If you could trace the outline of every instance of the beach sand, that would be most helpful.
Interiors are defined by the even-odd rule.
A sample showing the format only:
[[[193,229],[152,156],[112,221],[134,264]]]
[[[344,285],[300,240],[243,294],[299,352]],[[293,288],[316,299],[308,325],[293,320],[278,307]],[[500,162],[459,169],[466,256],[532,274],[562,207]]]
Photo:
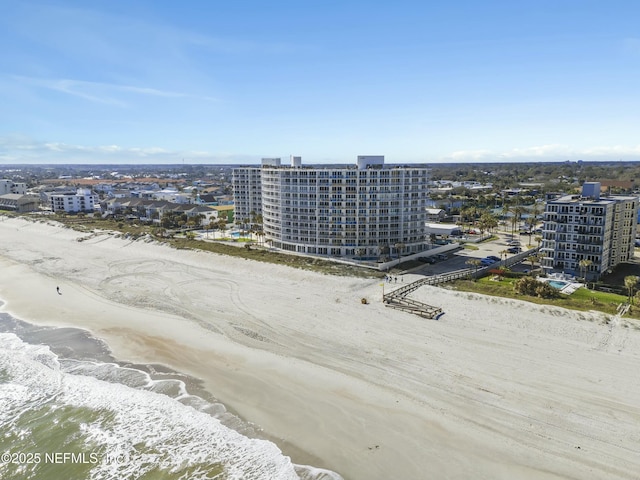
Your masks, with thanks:
[[[2,309],[23,320],[45,325],[83,327],[107,342],[117,359],[140,363],[160,363],[203,380],[205,387],[240,416],[265,430],[296,463],[307,463],[339,472],[346,480],[399,479],[585,479],[636,479],[640,470],[640,322],[555,308],[422,286],[411,297],[442,308],[445,313],[437,322],[387,308],[381,303],[381,281],[330,276],[207,253],[173,249],[151,242],[126,240],[107,233],[88,235],[45,223],[0,217],[0,298],[6,301]],[[420,277],[407,275],[404,283]]]

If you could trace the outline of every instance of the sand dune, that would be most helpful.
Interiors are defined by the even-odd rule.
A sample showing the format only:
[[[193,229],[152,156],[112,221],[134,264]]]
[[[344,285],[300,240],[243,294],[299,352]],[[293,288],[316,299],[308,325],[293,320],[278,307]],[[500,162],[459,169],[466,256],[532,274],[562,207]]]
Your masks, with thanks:
[[[640,468],[640,380],[636,369],[640,361],[640,323],[597,315],[422,286],[412,297],[443,308],[446,314],[436,322],[387,308],[381,303],[381,281],[335,277],[199,252],[174,250],[158,244],[116,238],[111,234],[88,235],[51,225],[0,217],[0,297],[7,302],[3,309],[34,323],[84,327],[108,342],[118,359],[162,363],[202,379],[213,394],[243,417],[275,437],[296,463],[308,462],[337,471],[348,480],[453,478],[498,479],[544,479],[567,478],[636,479]]]

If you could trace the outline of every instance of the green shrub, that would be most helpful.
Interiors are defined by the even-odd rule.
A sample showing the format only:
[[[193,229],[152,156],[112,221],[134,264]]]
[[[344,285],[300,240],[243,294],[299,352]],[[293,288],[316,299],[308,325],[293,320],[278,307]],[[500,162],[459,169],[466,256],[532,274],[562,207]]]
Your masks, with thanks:
[[[557,290],[547,283],[542,283],[531,277],[526,276],[521,278],[514,283],[514,290],[519,294],[531,296],[535,296],[546,299],[557,298],[559,295]]]
[[[547,283],[541,283],[536,289],[536,294],[538,297],[546,299],[557,298],[559,295],[559,291]]]

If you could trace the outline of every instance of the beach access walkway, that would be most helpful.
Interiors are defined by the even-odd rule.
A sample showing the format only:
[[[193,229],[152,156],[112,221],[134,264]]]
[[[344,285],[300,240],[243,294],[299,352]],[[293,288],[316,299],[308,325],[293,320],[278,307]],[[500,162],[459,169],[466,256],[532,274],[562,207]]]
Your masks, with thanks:
[[[467,278],[478,273],[472,269],[463,269],[437,275],[429,276],[403,286],[388,293],[383,295],[383,301],[386,306],[415,314],[430,319],[436,319],[444,313],[441,308],[422,303],[405,297],[425,284],[434,286],[462,278]]]
[[[407,295],[424,285],[430,285],[435,286],[455,280],[463,278],[477,278],[485,275],[491,270],[500,266],[508,267],[521,262],[538,251],[538,247],[525,251],[510,258],[482,268],[467,268],[426,277],[401,287],[383,295],[383,301],[386,306],[416,314],[425,318],[432,319],[436,319],[444,313],[441,308],[436,307],[406,298]]]
[[[432,283],[427,282],[431,277],[416,281],[401,287],[383,295],[383,301],[385,306],[397,309],[418,315],[424,318],[431,319],[437,319],[443,312],[441,308],[436,307],[405,297],[410,293],[421,287],[423,285]]]

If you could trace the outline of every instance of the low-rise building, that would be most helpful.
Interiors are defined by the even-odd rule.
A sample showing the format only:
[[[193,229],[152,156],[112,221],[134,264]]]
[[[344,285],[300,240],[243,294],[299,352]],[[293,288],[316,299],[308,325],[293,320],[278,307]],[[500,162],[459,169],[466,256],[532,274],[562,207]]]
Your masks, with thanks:
[[[50,195],[51,208],[53,212],[64,212],[68,213],[89,212],[94,212],[94,202],[96,201],[96,197],[92,194],[91,190],[85,189],[78,189],[75,194],[58,194]]]
[[[13,194],[25,195],[27,191],[27,187],[26,183],[20,183],[22,182],[16,183],[11,180],[7,179],[0,179],[0,195]]]
[[[126,198],[116,198],[103,202],[103,207],[105,215],[123,215],[132,216],[143,221],[151,221],[155,223],[160,223],[163,216],[167,214],[183,214],[188,218],[199,216],[203,217],[202,225],[205,226],[218,218],[218,212],[211,207],[200,205],[175,203],[162,200],[151,200],[134,197],[128,197]]]
[[[14,194],[6,194],[0,195],[0,210],[14,211],[20,213],[30,212],[37,210],[39,205],[39,197],[35,195],[30,195]]]
[[[427,218],[427,222],[438,223],[443,222],[447,215],[445,209],[435,208],[426,208]]]
[[[212,207],[217,213],[217,218],[224,218],[229,223],[234,223],[234,218],[235,212],[234,205],[218,205]]]
[[[462,236],[462,230],[460,226],[456,224],[434,223],[425,223],[425,234],[429,236],[432,235],[448,237],[453,236]]]

